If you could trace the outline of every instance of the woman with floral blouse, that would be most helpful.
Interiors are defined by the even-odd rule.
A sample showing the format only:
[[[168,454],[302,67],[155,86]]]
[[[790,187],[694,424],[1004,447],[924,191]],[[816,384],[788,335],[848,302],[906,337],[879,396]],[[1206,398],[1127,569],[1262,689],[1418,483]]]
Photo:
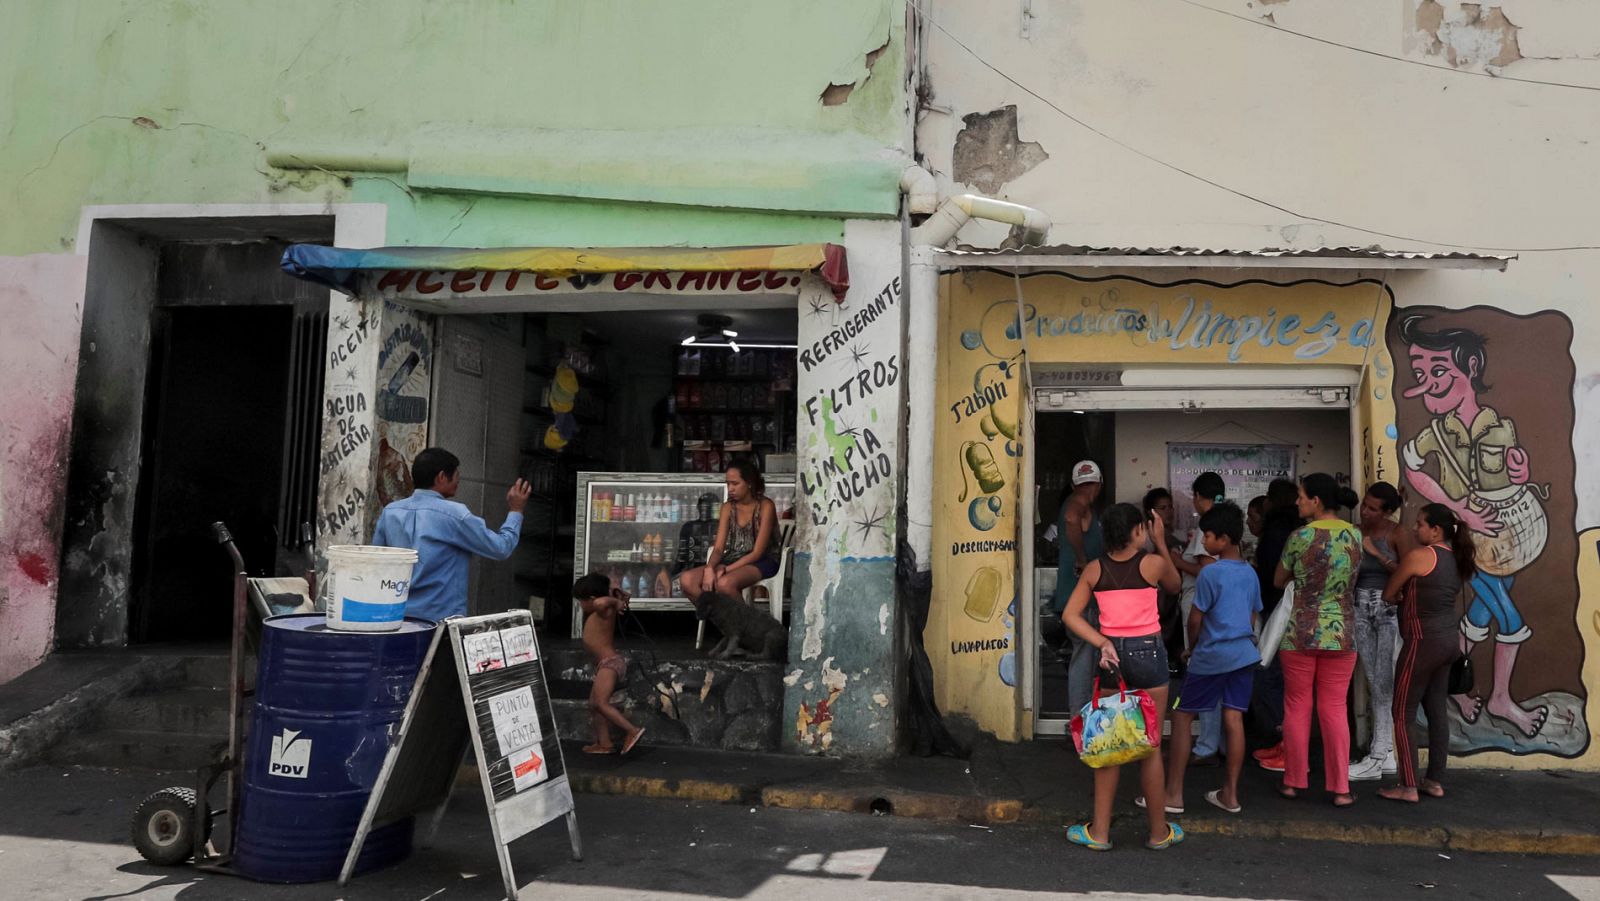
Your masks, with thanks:
[[[1294,593],[1290,622],[1279,648],[1285,686],[1284,741],[1285,768],[1279,794],[1292,799],[1308,788],[1310,726],[1314,706],[1318,716],[1324,751],[1324,789],[1333,795],[1333,805],[1346,808],[1355,802],[1348,785],[1350,738],[1347,722],[1347,695],[1357,658],[1354,640],[1354,592],[1361,556],[1361,532],[1335,514],[1348,493],[1329,474],[1317,473],[1304,478],[1299,487],[1298,512],[1309,523],[1290,535],[1276,572],[1276,583],[1280,588],[1293,579]]]

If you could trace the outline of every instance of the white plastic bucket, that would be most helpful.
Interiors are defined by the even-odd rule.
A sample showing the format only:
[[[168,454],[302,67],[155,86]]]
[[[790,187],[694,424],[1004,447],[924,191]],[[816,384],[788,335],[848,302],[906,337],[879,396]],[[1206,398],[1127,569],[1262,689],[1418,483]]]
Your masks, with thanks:
[[[332,587],[326,612],[327,625],[330,629],[346,631],[393,631],[399,629],[404,619],[413,569],[419,556],[413,549],[352,545],[348,546],[332,546],[327,549],[328,579]]]

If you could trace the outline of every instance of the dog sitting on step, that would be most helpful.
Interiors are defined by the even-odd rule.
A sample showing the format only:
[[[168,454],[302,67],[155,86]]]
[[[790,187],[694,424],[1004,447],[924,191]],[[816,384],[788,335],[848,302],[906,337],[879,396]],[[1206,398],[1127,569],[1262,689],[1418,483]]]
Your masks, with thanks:
[[[788,644],[787,631],[781,623],[765,612],[739,599],[713,591],[706,591],[694,603],[698,620],[711,622],[723,637],[707,654],[713,658],[725,659],[748,654],[779,661],[785,658]]]

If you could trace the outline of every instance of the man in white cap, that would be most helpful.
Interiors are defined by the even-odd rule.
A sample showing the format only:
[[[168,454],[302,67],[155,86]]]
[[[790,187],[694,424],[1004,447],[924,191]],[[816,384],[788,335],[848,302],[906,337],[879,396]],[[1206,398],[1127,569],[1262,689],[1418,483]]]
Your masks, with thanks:
[[[1092,460],[1081,460],[1071,470],[1072,489],[1063,502],[1058,535],[1060,552],[1056,588],[1051,610],[1059,617],[1072,593],[1085,566],[1105,553],[1103,533],[1094,505],[1104,487],[1101,468]],[[1097,655],[1083,651],[1086,646],[1075,635],[1070,637],[1072,650],[1068,674],[1068,691],[1069,709],[1075,713],[1090,700]],[[1098,628],[1098,610],[1092,599],[1084,614],[1087,620]]]

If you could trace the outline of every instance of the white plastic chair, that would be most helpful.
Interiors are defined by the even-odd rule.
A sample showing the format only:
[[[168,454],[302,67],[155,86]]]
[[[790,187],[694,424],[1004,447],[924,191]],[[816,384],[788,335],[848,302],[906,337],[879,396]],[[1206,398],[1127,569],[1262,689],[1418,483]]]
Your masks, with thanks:
[[[762,588],[766,589],[769,611],[774,619],[781,623],[783,618],[783,611],[787,605],[786,584],[790,562],[793,556],[792,539],[796,523],[790,521],[779,521],[779,566],[774,576],[745,589],[744,596],[747,602],[755,603],[755,589]]]
[[[785,588],[790,562],[793,556],[792,539],[796,524],[791,520],[779,520],[779,566],[774,576],[746,588],[743,593],[746,603],[755,603],[754,591],[757,587],[766,589],[769,611],[775,620],[782,622],[783,612],[787,604]],[[698,651],[703,647],[706,625],[705,620],[699,620],[697,627],[695,647]]]

